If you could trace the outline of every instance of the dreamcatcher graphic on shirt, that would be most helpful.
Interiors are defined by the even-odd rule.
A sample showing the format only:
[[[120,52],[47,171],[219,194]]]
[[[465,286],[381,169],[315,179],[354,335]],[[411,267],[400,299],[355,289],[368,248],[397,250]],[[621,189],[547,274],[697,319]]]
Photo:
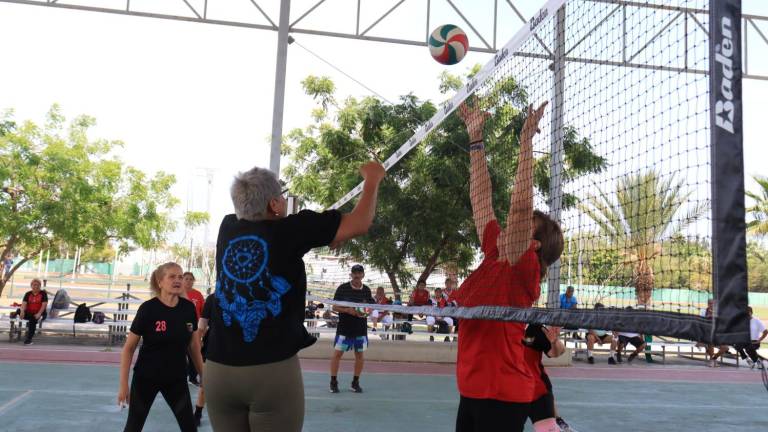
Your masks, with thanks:
[[[268,249],[266,241],[257,236],[250,235],[235,238],[229,242],[221,258],[219,275],[216,284],[216,295],[224,323],[228,328],[235,319],[242,329],[244,341],[251,342],[256,338],[261,322],[270,314],[276,318],[282,311],[281,297],[292,288],[287,280],[279,276],[272,276],[267,268],[268,258]]]

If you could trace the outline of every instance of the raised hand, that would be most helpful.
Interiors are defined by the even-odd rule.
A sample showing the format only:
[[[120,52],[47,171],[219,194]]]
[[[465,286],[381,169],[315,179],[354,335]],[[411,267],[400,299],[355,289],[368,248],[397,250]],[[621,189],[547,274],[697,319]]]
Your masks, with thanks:
[[[458,115],[465,122],[469,136],[471,142],[482,140],[483,136],[484,123],[490,114],[480,109],[476,97],[473,104],[475,106],[471,106],[466,102],[462,103],[459,108]]]
[[[537,109],[533,110],[533,105],[529,105],[526,110],[526,119],[522,128],[521,134],[521,138],[526,139],[532,138],[535,134],[541,132],[538,126],[548,102],[544,101]]]
[[[386,174],[383,165],[378,162],[371,161],[364,164],[360,167],[359,171],[363,178],[367,181],[373,181],[377,182],[384,178]]]

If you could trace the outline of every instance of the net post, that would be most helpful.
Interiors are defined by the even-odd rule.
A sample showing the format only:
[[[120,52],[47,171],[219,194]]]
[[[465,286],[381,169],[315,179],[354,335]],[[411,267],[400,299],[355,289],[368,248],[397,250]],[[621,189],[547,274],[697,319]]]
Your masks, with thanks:
[[[712,238],[714,310],[711,337],[711,342],[719,344],[749,343],[749,319],[746,310],[748,304],[746,254],[745,197],[744,182],[742,110],[741,0],[710,0],[709,40],[710,64],[710,103],[712,214]]]
[[[553,25],[555,26],[554,39],[553,61],[552,65],[553,77],[552,98],[550,102],[551,117],[550,158],[550,179],[549,202],[548,202],[550,217],[559,223],[561,221],[562,191],[561,187],[563,159],[563,124],[565,80],[565,54],[566,50],[565,43],[565,7],[565,3],[557,12]],[[559,307],[561,260],[559,260],[549,266],[548,272],[547,291],[547,308],[555,308]],[[532,101],[537,105],[540,101]]]
[[[275,88],[273,108],[272,130],[270,154],[270,170],[274,172],[279,178],[280,172],[280,165],[284,103],[286,78],[287,56],[287,49],[290,42],[289,38],[290,6],[290,0],[282,0],[280,8],[280,18],[278,32],[278,41],[276,62],[275,83]]]

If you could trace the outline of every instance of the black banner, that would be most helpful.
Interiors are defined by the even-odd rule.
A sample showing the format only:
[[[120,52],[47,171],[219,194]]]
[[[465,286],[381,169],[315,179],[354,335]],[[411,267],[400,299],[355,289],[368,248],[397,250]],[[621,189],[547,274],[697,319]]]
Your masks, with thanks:
[[[710,86],[712,218],[713,288],[716,304],[711,336],[711,342],[719,344],[745,343],[749,341],[749,318],[746,311],[748,301],[747,288],[745,207],[742,113],[741,0],[711,0],[709,25],[710,33]]]

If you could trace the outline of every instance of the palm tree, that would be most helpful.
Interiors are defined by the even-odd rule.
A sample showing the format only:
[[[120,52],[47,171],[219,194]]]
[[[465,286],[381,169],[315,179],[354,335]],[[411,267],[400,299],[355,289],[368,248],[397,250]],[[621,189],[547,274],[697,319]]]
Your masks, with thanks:
[[[649,305],[654,287],[654,274],[650,264],[651,260],[662,252],[661,243],[663,238],[673,236],[680,233],[709,209],[709,201],[688,204],[688,213],[681,217],[676,217],[679,211],[687,204],[692,192],[684,190],[683,181],[675,181],[673,174],[664,179],[655,170],[644,173],[627,175],[617,180],[614,198],[596,186],[598,196],[589,196],[586,202],[579,205],[580,210],[596,223],[601,234],[606,237],[612,246],[620,248],[626,265],[632,265],[633,278],[638,304]]]
[[[755,204],[745,209],[754,219],[747,224],[747,229],[750,233],[761,236],[768,235],[768,177],[756,176],[752,178],[757,182],[760,187],[760,194],[749,191],[745,194],[754,201]]]

